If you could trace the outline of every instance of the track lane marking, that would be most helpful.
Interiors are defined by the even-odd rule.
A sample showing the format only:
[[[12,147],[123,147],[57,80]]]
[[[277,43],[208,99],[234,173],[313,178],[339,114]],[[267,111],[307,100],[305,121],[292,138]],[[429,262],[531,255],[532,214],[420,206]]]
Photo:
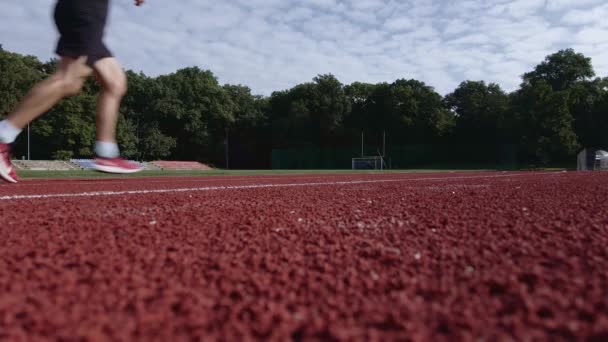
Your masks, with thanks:
[[[129,195],[146,194],[169,193],[198,192],[221,190],[240,190],[245,189],[278,188],[301,187],[312,186],[345,185],[404,182],[411,181],[445,181],[461,179],[474,179],[503,178],[539,175],[556,175],[563,174],[563,172],[544,172],[546,173],[495,175],[478,176],[442,177],[387,179],[365,180],[341,181],[306,183],[261,184],[241,185],[209,186],[205,187],[184,188],[162,189],[111,191],[99,191],[75,193],[44,194],[24,195],[16,195],[0,196],[0,201],[5,201],[25,199],[69,198],[82,197],[91,197],[112,196]]]

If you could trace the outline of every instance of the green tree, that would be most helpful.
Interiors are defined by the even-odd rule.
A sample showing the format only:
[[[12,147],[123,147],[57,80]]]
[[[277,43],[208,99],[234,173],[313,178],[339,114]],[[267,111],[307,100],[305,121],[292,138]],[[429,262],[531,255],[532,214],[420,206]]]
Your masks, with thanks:
[[[268,102],[264,97],[252,95],[249,87],[238,85],[224,85],[223,88],[231,101],[234,120],[225,130],[225,143],[224,148],[228,149],[224,166],[228,168],[235,168],[253,167],[262,163],[264,158],[260,158],[271,143],[271,138],[268,133],[267,117],[265,112],[268,108]]]
[[[589,79],[595,75],[590,58],[584,56],[583,54],[577,53],[572,49],[565,49],[549,56],[531,72],[526,73],[523,77],[524,85],[530,85],[540,81],[544,81],[548,83],[554,91],[560,91],[568,89],[577,83]]]
[[[504,139],[504,135],[503,130],[505,126],[505,121],[509,108],[509,97],[498,85],[493,83],[487,84],[483,81],[465,81],[453,92],[445,96],[445,102],[447,106],[455,115],[455,137],[457,142],[492,144]]]
[[[608,92],[606,87],[604,87],[604,92],[595,104],[594,112],[593,116],[595,125],[593,132],[593,140],[586,146],[597,147],[608,151]]]
[[[312,89],[311,97],[308,104],[309,110],[312,114],[312,119],[318,122],[318,126],[321,136],[325,142],[333,142],[333,135],[336,134],[341,127],[345,116],[351,111],[351,104],[347,96],[343,84],[333,75],[327,74],[325,75],[320,75],[314,78],[314,86]]]
[[[122,157],[129,158],[144,159],[139,152],[139,139],[137,135],[137,128],[133,121],[127,118],[126,119],[124,115],[120,115],[117,124],[116,136],[120,149]]]
[[[250,88],[240,85],[219,85],[213,73],[197,68],[185,68],[168,75],[149,77],[142,73],[127,72],[129,90],[121,105],[117,136],[123,154],[129,158],[152,159],[162,158],[199,160],[222,166],[227,151],[246,166],[269,157],[271,147],[307,146],[312,148],[350,146],[357,141],[362,130],[366,133],[366,142],[377,137],[380,144],[383,130],[387,132],[391,144],[433,144],[438,142],[497,143],[505,141],[517,141],[527,160],[536,163],[548,163],[570,159],[580,146],[608,148],[608,79],[592,79],[594,72],[589,58],[568,49],[552,54],[525,76],[519,90],[507,96],[496,84],[466,81],[444,99],[431,87],[419,81],[399,79],[391,83],[372,84],[355,82],[346,87],[332,74],[316,76],[313,80],[273,94],[269,97],[252,96]],[[64,100],[31,125],[33,158],[90,157],[95,139],[95,105],[99,86],[92,80],[88,80],[81,94]],[[55,59],[42,63],[35,58],[12,53],[0,49],[0,117],[8,114],[34,84],[54,72],[56,65]],[[25,154],[25,140],[22,134],[13,151],[19,156]]]
[[[209,71],[204,71],[195,67],[182,69],[173,74],[158,77],[156,81],[160,89],[160,96],[155,100],[153,109],[159,116],[163,131],[168,135],[177,139],[177,144],[173,157],[181,159],[191,159],[219,163],[223,161],[224,154],[222,150],[225,132],[225,128],[235,120],[231,101],[227,94],[218,83],[214,75]]]
[[[37,58],[30,56],[24,56],[6,51],[0,49],[0,117],[10,113],[30,89],[35,84],[47,76],[44,66]]]
[[[369,96],[364,111],[364,126],[375,132],[387,131],[393,142],[404,143],[428,143],[435,142],[449,133],[453,124],[453,114],[449,112],[443,104],[441,96],[431,87],[419,81],[399,79],[391,84],[383,83],[377,84]]]
[[[532,85],[524,86],[514,96],[514,114],[518,122],[518,131],[521,135],[520,145],[528,160],[535,163],[547,164],[551,162],[564,161],[574,156],[579,147],[573,127],[574,120],[569,109],[569,90],[554,91],[549,83],[544,81],[539,81]]]
[[[145,126],[144,130],[144,134],[142,138],[139,151],[143,160],[156,160],[163,159],[170,156],[172,151],[176,146],[176,139],[167,135],[163,134],[159,127],[157,122],[153,122]]]
[[[236,127],[254,127],[262,123],[266,118],[262,106],[263,106],[262,97],[258,96],[252,96],[250,87],[239,85],[224,85],[223,89],[230,100],[233,121],[229,121],[227,122]]]
[[[54,126],[52,139],[55,150],[67,150],[72,151],[75,157],[82,158],[88,158],[92,156],[96,137],[95,114],[97,101],[96,96],[86,93],[81,93],[79,95],[65,99],[55,106],[46,116],[52,121]]]
[[[283,143],[289,140],[291,144],[303,143],[324,145],[337,143],[342,135],[343,120],[351,110],[351,102],[345,91],[345,87],[332,75],[319,75],[311,82],[298,85],[287,91],[273,93],[269,102],[269,118],[273,123],[273,131],[283,132],[274,137]]]
[[[549,56],[531,72],[524,74],[521,88],[512,96],[514,118],[517,122],[515,126],[517,130],[522,136],[521,149],[527,153],[530,161],[546,163],[571,159],[579,147],[579,133],[581,142],[587,143],[593,140],[593,133],[592,124],[596,103],[601,97],[601,90],[597,83],[590,80],[595,74],[591,63],[591,59],[571,49],[565,49]]]
[[[608,148],[606,144],[607,127],[604,125],[606,112],[604,110],[602,104],[608,93],[608,78],[602,79],[599,78],[592,81],[580,81],[570,88],[569,106],[574,118],[574,127],[579,140],[580,145],[584,147]]]

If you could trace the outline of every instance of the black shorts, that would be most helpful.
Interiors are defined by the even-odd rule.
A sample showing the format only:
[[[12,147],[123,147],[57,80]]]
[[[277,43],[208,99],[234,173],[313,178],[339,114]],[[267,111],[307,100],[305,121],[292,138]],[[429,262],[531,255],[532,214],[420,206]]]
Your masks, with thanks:
[[[60,38],[57,46],[56,53],[60,56],[77,58],[83,56],[88,56],[87,63],[91,67],[100,59],[113,56],[103,42],[103,38],[109,7],[109,0],[58,0],[55,8],[54,17],[56,25],[60,34]]]

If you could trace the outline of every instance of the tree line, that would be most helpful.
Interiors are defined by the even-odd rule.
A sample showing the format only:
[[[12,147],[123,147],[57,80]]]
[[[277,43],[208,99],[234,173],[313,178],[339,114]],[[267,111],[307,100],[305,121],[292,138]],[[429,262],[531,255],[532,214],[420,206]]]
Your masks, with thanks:
[[[596,77],[590,58],[567,48],[550,55],[532,70],[524,74],[519,89],[509,93],[496,84],[482,81],[463,81],[452,93],[442,96],[424,82],[411,79],[398,79],[391,83],[361,83],[344,84],[331,74],[319,75],[310,82],[297,85],[290,89],[273,92],[270,96],[253,95],[249,86],[220,84],[212,72],[195,67],[182,68],[171,74],[151,77],[139,72],[127,71],[129,90],[121,105],[117,136],[124,156],[139,160],[196,160],[222,167],[229,161],[232,168],[270,168],[272,150],[302,147],[327,148],[354,147],[360,144],[362,133],[377,145],[380,134],[387,136],[391,146],[425,145],[444,146],[467,146],[472,153],[487,153],[487,147],[511,146],[515,150],[519,164],[547,165],[572,160],[578,150],[584,147],[608,148],[608,78]],[[95,138],[95,109],[98,87],[92,78],[86,84],[82,93],[64,100],[30,126],[32,159],[64,159],[91,156]],[[5,51],[0,48],[0,118],[9,113],[32,85],[53,73],[57,61],[40,62],[37,58]],[[22,134],[14,148],[16,159],[27,154],[26,135]]]

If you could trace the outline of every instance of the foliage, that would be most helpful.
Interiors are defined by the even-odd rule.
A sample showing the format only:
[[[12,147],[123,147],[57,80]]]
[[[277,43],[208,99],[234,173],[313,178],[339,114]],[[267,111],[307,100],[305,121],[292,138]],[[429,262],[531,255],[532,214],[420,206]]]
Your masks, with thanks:
[[[220,85],[213,72],[195,67],[184,68],[170,74],[153,77],[127,70],[129,90],[122,103],[117,128],[117,138],[124,156],[141,160],[164,159],[198,160],[222,166],[228,153],[239,167],[269,167],[272,148],[341,148],[355,151],[363,131],[369,144],[379,146],[384,132],[390,144],[396,145],[430,144],[473,145],[498,148],[505,144],[516,145],[521,162],[538,164],[570,160],[581,146],[608,148],[608,79],[596,78],[590,59],[568,48],[551,55],[523,76],[520,88],[508,94],[496,84],[482,81],[464,81],[452,92],[444,97],[423,82],[410,79],[398,79],[391,83],[361,83],[343,84],[332,74],[318,75],[309,82],[276,92],[267,97],[254,95],[245,85]],[[92,156],[95,139],[95,116],[96,98],[99,88],[93,80],[88,80],[81,94],[63,100],[31,125],[32,156],[41,159]],[[6,116],[34,84],[54,72],[56,60],[42,63],[33,57],[0,50],[0,116]],[[25,155],[25,141],[22,135],[14,148],[17,155]]]
[[[57,160],[69,160],[73,158],[73,153],[72,151],[64,150],[56,150],[52,155],[52,159]]]

